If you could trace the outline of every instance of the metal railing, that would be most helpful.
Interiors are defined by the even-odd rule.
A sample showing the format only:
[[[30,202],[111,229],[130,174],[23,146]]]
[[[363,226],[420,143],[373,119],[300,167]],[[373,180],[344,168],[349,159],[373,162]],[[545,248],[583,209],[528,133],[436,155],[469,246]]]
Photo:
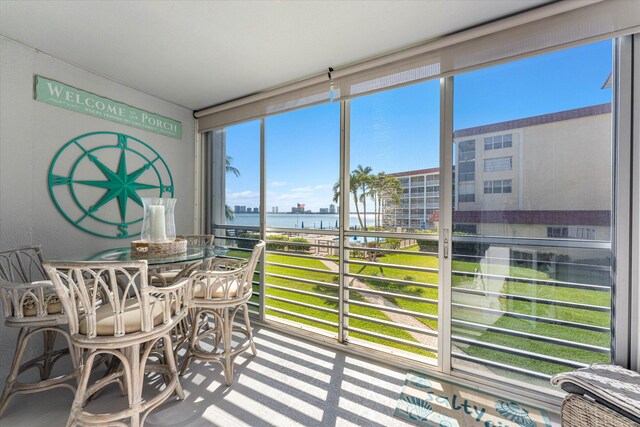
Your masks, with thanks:
[[[563,239],[531,239],[454,235],[452,256],[451,355],[458,369],[489,369],[546,380],[554,373],[610,359],[611,311],[608,257],[610,242]],[[439,284],[437,235],[418,233],[376,232],[357,230],[345,231],[345,253],[340,256],[336,230],[267,229],[267,247],[263,285],[265,306],[261,308],[269,319],[294,321],[311,328],[336,333],[342,324],[348,340],[364,345],[386,346],[396,354],[417,354],[432,359],[438,355],[438,300]],[[459,243],[511,249],[510,255],[489,257],[484,253],[455,252]],[[251,239],[240,235],[258,229],[226,226],[219,229],[233,235],[219,238],[241,246]],[[344,284],[339,283],[338,264],[344,262]],[[431,246],[418,248],[419,241],[432,241]],[[581,259],[573,259],[568,255],[580,253]],[[339,310],[341,298],[344,302],[344,311]],[[302,236],[306,241],[291,241]],[[521,255],[528,250],[532,257]],[[497,265],[499,269],[484,268]],[[465,362],[458,366],[456,360]]]

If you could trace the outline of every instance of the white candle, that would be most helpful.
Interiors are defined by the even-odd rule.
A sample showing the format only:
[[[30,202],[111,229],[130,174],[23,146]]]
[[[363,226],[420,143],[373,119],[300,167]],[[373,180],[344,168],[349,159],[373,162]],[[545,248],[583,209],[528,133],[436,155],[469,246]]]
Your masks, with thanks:
[[[165,215],[164,206],[158,205],[149,205],[150,235],[150,242],[163,242],[167,240],[166,235],[165,219]]]

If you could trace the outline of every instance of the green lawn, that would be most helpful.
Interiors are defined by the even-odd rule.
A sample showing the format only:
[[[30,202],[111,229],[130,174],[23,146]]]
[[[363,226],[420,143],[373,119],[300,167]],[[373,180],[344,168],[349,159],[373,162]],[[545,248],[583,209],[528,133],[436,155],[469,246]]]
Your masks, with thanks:
[[[299,294],[285,290],[269,288],[266,294],[267,306],[286,310],[338,324],[338,315],[269,298],[271,296],[289,299],[318,307],[338,310],[338,301],[329,301],[320,297]],[[290,256],[267,254],[267,262],[277,263],[314,268],[327,271],[325,272],[312,272],[279,266],[267,265],[267,274],[276,274],[318,281],[330,284],[338,284],[338,274],[333,272],[320,260],[301,258]],[[338,296],[337,289],[314,284],[303,283],[295,280],[269,276],[265,279],[268,284],[331,296]],[[357,319],[350,319],[349,324],[354,327],[409,341],[416,341],[410,334],[403,330]],[[436,357],[431,353],[427,351],[362,334],[352,332],[350,336],[364,340],[420,354],[429,357]],[[317,327],[337,333],[337,328],[266,309],[267,314],[284,318]],[[370,308],[351,305],[349,310],[355,314],[388,321],[389,319],[382,311]],[[362,297],[358,295],[352,295],[353,300],[362,301]]]
[[[554,279],[545,272],[524,267],[506,266],[503,274],[508,275],[513,279],[482,282],[474,275],[459,274],[464,272],[475,273],[480,267],[478,262],[457,260],[452,262],[452,284],[454,288],[477,290],[488,284],[490,291],[504,294],[609,307],[610,292],[568,288],[540,283],[533,284],[517,279],[561,280],[606,285],[606,277],[602,274],[586,274],[583,268],[558,274]],[[377,262],[399,266],[393,267],[349,265],[350,273],[376,277],[376,279],[361,279],[374,289],[410,296],[417,296],[438,301],[438,289],[388,283],[384,278],[406,280],[427,284],[438,284],[438,273],[402,270],[401,266],[416,266],[438,269],[438,257],[420,253],[416,244],[404,250],[415,251],[415,254],[388,254],[377,258]],[[473,307],[483,307],[506,312],[530,315],[609,328],[610,313],[554,305],[537,302],[519,301],[491,296],[465,294],[453,291],[453,302]],[[609,348],[610,333],[589,331],[582,329],[496,315],[483,315],[481,311],[453,306],[453,319],[467,321],[509,330],[523,332]],[[480,328],[471,328],[454,325],[452,334],[477,340],[487,344],[507,347],[585,363],[609,362],[607,354],[493,332]],[[573,369],[564,365],[517,356],[491,348],[459,343],[456,351],[463,351],[468,355],[548,374],[552,374]],[[337,284],[338,276],[319,260],[280,255],[267,254],[267,262],[309,267],[325,271],[309,272],[286,267],[267,265],[267,273],[314,280],[329,284]],[[337,315],[268,298],[274,296],[302,302],[313,306],[338,310],[338,303],[313,296],[302,295],[280,289],[269,289],[267,293],[267,305],[337,323]],[[266,283],[331,296],[338,296],[337,290],[324,286],[302,283],[292,279],[268,277]],[[351,319],[350,324],[355,327],[415,342],[410,334],[399,329]],[[405,309],[437,316],[437,304],[418,302],[397,297],[387,299]],[[434,357],[431,353],[391,342],[351,333],[354,337]],[[350,305],[350,312],[373,318],[389,320],[383,311]],[[337,328],[267,310],[269,314],[322,328],[337,333]],[[418,319],[431,328],[437,330],[437,320]],[[364,300],[361,294],[351,292],[350,298],[356,301]]]
[[[453,307],[453,319],[464,320],[506,329],[605,347],[609,347],[610,334],[503,316],[483,317],[479,311]],[[610,357],[606,354],[497,333],[479,329],[454,326],[454,334],[488,343],[585,363],[595,363],[608,362]],[[610,327],[610,313],[582,309],[556,306],[549,304],[494,298],[492,309],[604,327]],[[529,283],[514,279],[504,281],[498,293],[610,307],[610,292],[605,292]],[[381,267],[350,265],[350,272],[381,277],[377,280],[365,279],[366,283],[378,289],[433,299],[437,299],[437,290],[385,283],[382,277],[411,280],[426,283],[438,283],[437,273],[417,272]],[[459,348],[469,355],[549,374],[570,370],[564,365],[517,356],[490,348],[460,345]],[[437,268],[438,260],[435,256],[399,254],[389,254],[378,259],[380,263],[399,265],[421,266],[427,268]],[[478,262],[462,261],[453,261],[452,266],[454,273],[452,281],[454,287],[477,289],[473,276],[455,274],[455,272],[475,272],[479,267]],[[437,314],[437,306],[394,297],[393,303],[409,310]],[[551,279],[546,273],[522,267],[507,267],[509,276],[521,278]],[[480,295],[465,296],[454,292],[452,301],[481,308],[487,298]],[[427,325],[437,328],[437,321],[422,320]],[[603,284],[594,280],[592,275],[592,283]],[[418,251],[417,246],[410,249]]]

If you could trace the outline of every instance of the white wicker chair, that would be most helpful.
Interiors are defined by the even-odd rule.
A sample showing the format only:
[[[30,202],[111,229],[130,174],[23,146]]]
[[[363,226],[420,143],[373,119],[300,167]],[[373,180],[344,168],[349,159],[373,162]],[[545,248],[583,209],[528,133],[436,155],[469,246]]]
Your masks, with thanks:
[[[76,263],[46,262],[43,266],[51,278],[67,316],[72,340],[78,352],[87,351],[78,386],[67,425],[81,424],[100,425],[123,425],[117,421],[129,417],[131,426],[141,426],[149,412],[165,401],[175,392],[180,400],[185,397],[178,378],[170,333],[172,328],[187,314],[185,280],[167,287],[159,288],[148,285],[148,271],[146,261],[131,262]],[[129,405],[128,409],[113,413],[93,414],[83,411],[83,406],[90,397],[107,385],[115,382],[119,384],[122,391],[127,393]],[[121,369],[89,385],[90,374],[98,356],[104,354],[115,356],[121,363]],[[145,371],[163,374],[167,387],[146,402],[141,398]],[[149,357],[155,357],[159,347],[164,352],[162,364],[148,364]]]
[[[0,402],[0,416],[2,415],[10,399],[16,394],[31,393],[47,390],[58,387],[66,387],[75,392],[75,381],[70,381],[77,376],[77,360],[72,356],[73,371],[50,379],[53,366],[61,357],[67,354],[72,346],[69,334],[65,329],[67,319],[51,282],[44,280],[46,276],[42,266],[43,257],[41,246],[30,246],[7,251],[0,252],[0,300],[3,306],[6,326],[20,329],[11,367]],[[34,336],[42,333],[44,340],[43,354],[31,360],[22,362],[29,340]],[[40,381],[35,383],[24,383],[17,380],[20,373],[36,367],[39,371]],[[54,346],[57,333],[64,337],[67,345],[63,349],[55,350]]]
[[[217,259],[213,270],[195,272],[191,277],[189,306],[193,310],[192,327],[188,350],[181,371],[181,375],[186,372],[193,358],[205,361],[216,361],[222,365],[227,385],[231,385],[233,378],[233,366],[236,356],[250,347],[254,355],[257,354],[249,319],[247,303],[253,292],[253,277],[258,260],[265,246],[265,242],[261,241],[255,245],[251,257],[240,266],[237,260],[225,259]],[[247,337],[246,341],[233,348],[232,332],[241,332]],[[240,309],[243,309],[244,327],[233,325],[233,320]],[[200,345],[206,339],[212,339],[213,351],[208,351]],[[214,321],[214,328],[208,328],[209,315]]]

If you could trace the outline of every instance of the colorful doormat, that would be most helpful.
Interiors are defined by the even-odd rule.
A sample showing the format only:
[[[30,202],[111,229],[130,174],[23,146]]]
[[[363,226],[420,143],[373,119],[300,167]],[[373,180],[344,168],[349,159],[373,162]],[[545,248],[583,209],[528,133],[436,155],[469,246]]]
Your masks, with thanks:
[[[412,422],[420,426],[443,427],[553,427],[545,410],[515,402],[511,400],[480,392],[454,383],[429,377],[425,375],[412,372],[408,372],[394,415],[399,418]]]

